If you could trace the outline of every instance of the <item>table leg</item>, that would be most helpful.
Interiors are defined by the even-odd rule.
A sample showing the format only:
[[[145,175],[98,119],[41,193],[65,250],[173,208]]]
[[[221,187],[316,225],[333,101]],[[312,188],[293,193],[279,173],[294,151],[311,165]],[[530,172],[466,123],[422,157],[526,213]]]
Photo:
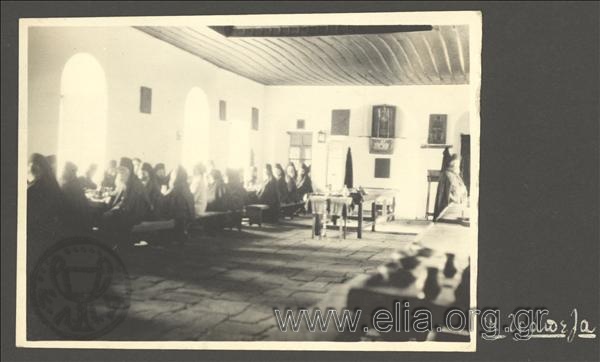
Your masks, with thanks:
[[[358,204],[358,219],[357,236],[360,240],[362,238],[362,234],[363,214],[363,204],[364,203],[360,202]]]
[[[371,230],[374,232],[376,227],[377,211],[377,206],[376,202],[372,202],[371,207],[371,214],[373,221]]]

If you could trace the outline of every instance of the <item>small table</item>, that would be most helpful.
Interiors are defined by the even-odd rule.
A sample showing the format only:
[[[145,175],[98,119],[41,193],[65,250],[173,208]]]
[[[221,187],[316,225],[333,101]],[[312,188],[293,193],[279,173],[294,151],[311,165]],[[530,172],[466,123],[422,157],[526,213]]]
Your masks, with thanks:
[[[340,238],[345,238],[349,207],[353,204],[353,198],[349,196],[321,195],[314,194],[309,196],[308,202],[310,203],[313,215],[312,230],[312,239],[318,231],[320,236],[320,229],[326,230],[328,214],[341,219],[339,226],[340,234]],[[358,237],[361,237],[360,226],[358,232]],[[362,208],[358,211],[362,214]]]

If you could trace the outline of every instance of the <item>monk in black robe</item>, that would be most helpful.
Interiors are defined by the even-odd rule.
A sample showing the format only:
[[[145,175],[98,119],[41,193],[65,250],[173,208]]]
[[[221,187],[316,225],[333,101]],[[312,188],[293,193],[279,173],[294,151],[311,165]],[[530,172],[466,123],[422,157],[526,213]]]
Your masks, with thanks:
[[[305,195],[309,194],[313,192],[312,181],[310,175],[310,168],[304,164],[302,164],[298,178],[296,186],[297,186],[297,193],[300,200],[304,199]]]
[[[138,177],[144,187],[145,194],[149,201],[150,205],[150,209],[148,214],[146,218],[148,220],[153,220],[159,217],[161,201],[162,201],[162,196],[160,188],[161,188],[155,176],[153,167],[148,163],[143,163],[139,171]]]
[[[290,202],[289,197],[287,185],[285,177],[285,172],[280,164],[276,164],[274,174],[276,182],[278,195],[279,195],[279,201],[282,205]]]
[[[296,182],[297,178],[297,171],[294,164],[290,162],[286,169],[285,179],[287,188],[288,197],[288,201],[292,203],[299,201]]]
[[[30,156],[28,164],[27,189],[27,248],[28,266],[35,265],[35,262],[44,250],[60,237],[63,227],[61,215],[63,211],[63,199],[61,191],[51,166],[46,158],[40,154],[35,153]]]
[[[226,196],[226,186],[221,172],[217,169],[213,169],[208,172],[207,183],[207,211],[226,211],[228,208]]]
[[[63,194],[64,205],[63,212],[63,217],[65,225],[73,232],[87,232],[91,227],[91,212],[88,200],[85,195],[84,187],[81,182],[77,177],[77,166],[71,162],[66,162],[61,178],[61,187]]]
[[[114,193],[109,203],[109,210],[104,213],[102,217],[102,229],[106,232],[113,238],[112,242],[119,243],[125,241],[129,241],[129,234],[133,226],[141,222],[144,218],[149,208],[147,201],[142,188],[135,186],[129,168],[120,165],[117,169],[117,175],[115,180],[116,188]]]
[[[264,169],[263,182],[256,194],[258,202],[269,206],[269,209],[266,216],[272,220],[277,220],[279,213],[279,207],[280,203],[278,190],[277,187],[277,182],[273,174],[272,167],[270,164],[266,164]]]
[[[163,219],[175,219],[175,236],[177,242],[182,243],[185,241],[186,233],[186,225],[194,219],[195,215],[194,204],[194,200],[188,184],[188,177],[187,173],[183,167],[179,166],[170,172],[168,186],[163,194],[162,209]]]
[[[434,210],[434,220],[437,220],[441,212],[451,203],[461,204],[467,201],[468,197],[466,187],[460,175],[460,160],[457,154],[453,154],[446,169],[441,172],[436,195]]]

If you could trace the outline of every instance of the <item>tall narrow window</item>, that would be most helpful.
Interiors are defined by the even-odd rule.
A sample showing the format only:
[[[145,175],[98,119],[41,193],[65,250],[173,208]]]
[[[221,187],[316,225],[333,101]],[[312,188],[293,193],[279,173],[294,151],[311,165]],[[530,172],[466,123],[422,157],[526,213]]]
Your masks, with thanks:
[[[186,99],[185,108],[183,137],[182,154],[182,164],[187,170],[191,171],[194,164],[202,162],[206,165],[210,158],[209,149],[210,151],[210,140],[209,107],[206,94],[200,87],[195,87],[190,90]]]
[[[61,170],[65,162],[69,161],[74,163],[78,166],[81,174],[93,162],[103,167],[105,161],[107,139],[106,135],[107,123],[107,89],[104,69],[92,55],[85,53],[80,53],[71,57],[64,66],[61,78],[60,114],[57,157],[58,170]]]
[[[302,164],[310,165],[312,161],[312,132],[289,132],[290,138],[289,155],[288,160],[294,163],[298,166]]]

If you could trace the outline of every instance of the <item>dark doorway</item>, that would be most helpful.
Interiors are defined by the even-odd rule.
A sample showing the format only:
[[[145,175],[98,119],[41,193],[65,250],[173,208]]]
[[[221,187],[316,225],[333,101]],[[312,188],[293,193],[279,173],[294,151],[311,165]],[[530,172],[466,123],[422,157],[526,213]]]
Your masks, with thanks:
[[[470,135],[461,134],[461,162],[460,166],[461,176],[470,195]]]

